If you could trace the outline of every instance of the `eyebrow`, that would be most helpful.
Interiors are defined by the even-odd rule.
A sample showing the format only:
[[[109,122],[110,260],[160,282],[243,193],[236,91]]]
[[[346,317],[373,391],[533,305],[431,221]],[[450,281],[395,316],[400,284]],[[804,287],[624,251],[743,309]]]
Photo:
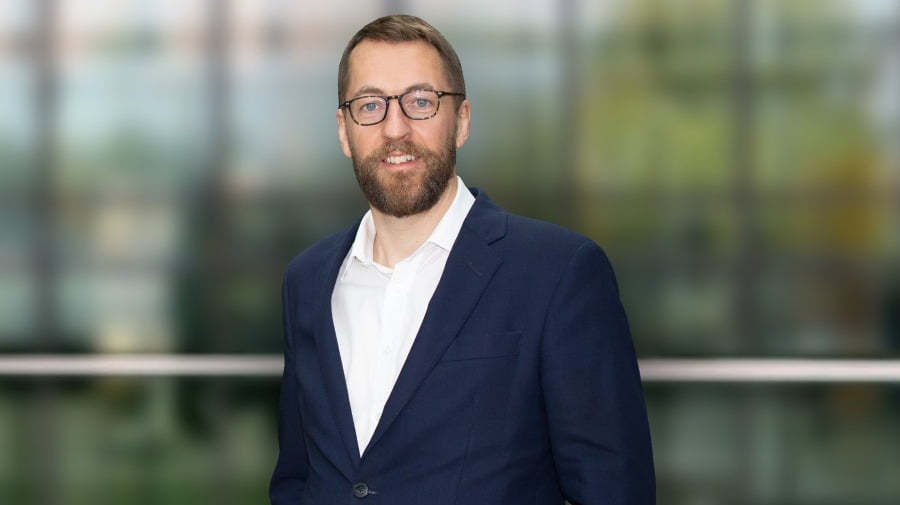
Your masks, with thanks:
[[[360,97],[373,95],[378,96],[385,96],[386,94],[383,89],[372,86],[364,86],[359,89],[353,94],[351,99]],[[421,83],[416,83],[405,88],[403,92],[399,93],[400,94],[415,90],[432,90],[436,89],[434,86],[426,82],[419,82]]]

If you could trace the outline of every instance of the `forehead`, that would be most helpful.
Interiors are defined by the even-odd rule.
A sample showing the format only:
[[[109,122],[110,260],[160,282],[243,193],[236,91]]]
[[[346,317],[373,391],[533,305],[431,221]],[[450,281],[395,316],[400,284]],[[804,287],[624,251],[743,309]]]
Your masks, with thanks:
[[[420,41],[393,43],[367,40],[362,42],[353,49],[349,61],[349,79],[347,91],[351,97],[361,89],[375,89],[387,94],[401,93],[410,86],[418,84],[428,84],[442,90],[446,88],[447,80],[443,71],[443,65],[437,50],[426,42]]]

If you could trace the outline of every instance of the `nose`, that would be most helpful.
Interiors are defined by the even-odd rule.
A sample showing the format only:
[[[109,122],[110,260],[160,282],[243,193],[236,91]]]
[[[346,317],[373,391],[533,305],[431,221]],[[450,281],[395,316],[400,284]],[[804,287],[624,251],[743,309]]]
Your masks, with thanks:
[[[409,135],[411,130],[409,120],[402,111],[399,101],[395,99],[390,102],[386,112],[385,118],[381,124],[382,128],[382,133],[385,138],[394,139],[401,139]]]

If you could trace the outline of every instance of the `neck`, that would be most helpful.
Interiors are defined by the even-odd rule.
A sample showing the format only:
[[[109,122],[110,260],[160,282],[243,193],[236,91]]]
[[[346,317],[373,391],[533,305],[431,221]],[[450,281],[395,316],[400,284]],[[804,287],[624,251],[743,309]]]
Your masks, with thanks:
[[[426,211],[409,216],[399,218],[385,214],[373,208],[371,209],[376,231],[373,247],[373,261],[392,269],[400,261],[408,257],[420,247],[433,231],[451,205],[457,193],[458,179],[454,176],[435,205]]]

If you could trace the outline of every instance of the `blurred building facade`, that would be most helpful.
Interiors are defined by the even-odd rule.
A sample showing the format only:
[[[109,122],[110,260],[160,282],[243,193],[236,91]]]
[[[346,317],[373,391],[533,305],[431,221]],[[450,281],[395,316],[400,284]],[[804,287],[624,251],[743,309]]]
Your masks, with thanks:
[[[460,175],[511,211],[562,224],[594,238],[612,257],[640,357],[799,357],[885,359],[900,355],[900,6],[889,0],[563,0],[431,3],[411,1],[309,3],[284,0],[0,0],[0,351],[4,356],[156,354],[277,354],[281,350],[280,279],[284,265],[304,247],[359,218],[366,206],[335,137],[336,69],[343,46],[359,26],[381,14],[403,11],[422,16],[440,29],[460,52],[473,109],[473,136],[459,154]],[[0,462],[0,503],[260,503],[273,462],[277,378],[61,377],[2,378],[0,391]],[[646,383],[662,505],[899,503],[900,387],[896,384],[816,384]]]

